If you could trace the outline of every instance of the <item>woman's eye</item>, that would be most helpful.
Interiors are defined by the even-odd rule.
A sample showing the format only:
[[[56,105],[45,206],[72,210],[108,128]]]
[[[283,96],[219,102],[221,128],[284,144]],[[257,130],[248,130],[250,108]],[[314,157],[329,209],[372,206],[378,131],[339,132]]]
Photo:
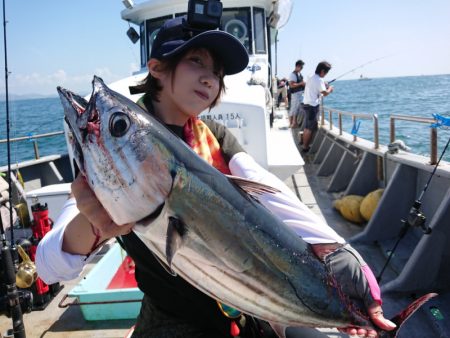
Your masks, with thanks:
[[[111,135],[115,137],[120,137],[124,136],[129,129],[131,125],[131,123],[129,117],[125,113],[121,112],[116,112],[111,115],[109,128],[110,130]]]
[[[195,63],[199,65],[203,65],[203,64],[202,60],[198,57],[197,57],[194,56],[190,58],[190,60],[194,63]]]

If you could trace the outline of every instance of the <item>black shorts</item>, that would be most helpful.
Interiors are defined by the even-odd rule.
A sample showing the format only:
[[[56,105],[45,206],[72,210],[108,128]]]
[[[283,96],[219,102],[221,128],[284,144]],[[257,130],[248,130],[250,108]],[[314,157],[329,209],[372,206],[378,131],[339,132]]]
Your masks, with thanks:
[[[304,128],[313,131],[318,129],[318,120],[317,122],[319,110],[319,105],[316,106],[304,105],[305,117],[305,123]]]

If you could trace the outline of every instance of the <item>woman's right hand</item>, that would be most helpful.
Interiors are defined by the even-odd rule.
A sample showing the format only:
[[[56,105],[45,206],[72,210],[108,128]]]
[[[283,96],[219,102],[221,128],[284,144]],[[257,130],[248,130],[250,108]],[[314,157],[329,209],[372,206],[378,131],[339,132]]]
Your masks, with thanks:
[[[77,202],[77,206],[80,212],[92,226],[93,230],[96,234],[100,235],[102,240],[105,240],[114,237],[130,233],[134,223],[119,225],[113,222],[107,211],[103,207],[88,184],[84,176],[78,175],[71,185],[72,193]]]

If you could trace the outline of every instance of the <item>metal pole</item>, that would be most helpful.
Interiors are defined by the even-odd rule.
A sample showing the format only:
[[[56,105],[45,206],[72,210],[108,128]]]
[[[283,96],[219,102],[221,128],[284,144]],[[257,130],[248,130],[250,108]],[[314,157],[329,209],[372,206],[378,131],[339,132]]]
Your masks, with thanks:
[[[376,114],[373,115],[374,127],[374,137],[375,149],[379,149],[379,132],[378,119],[378,115]]]
[[[395,120],[391,115],[390,120],[390,143],[393,143],[395,139]]]
[[[7,243],[2,221],[1,226],[2,245],[1,254],[4,267],[4,280],[6,285],[7,297],[11,315],[13,328],[12,330],[15,338],[25,338],[26,336],[19,296],[17,291],[15,271],[13,258],[14,246],[13,220],[12,205],[12,190],[11,167],[10,142],[7,142],[8,180],[10,228],[11,232],[11,247]],[[7,64],[7,51],[6,28],[6,19],[5,0],[3,0],[3,15],[4,37],[4,48],[5,70],[5,83],[6,105],[6,114],[7,140],[10,140],[9,119],[9,101],[8,78],[9,74]]]
[[[352,123],[356,131],[356,118],[353,114],[352,116]],[[355,142],[357,140],[356,133],[353,133],[353,141]]]
[[[39,159],[40,158],[39,153],[39,151],[38,147],[37,140],[34,140],[33,142],[35,157],[35,159]]]
[[[277,29],[275,36],[275,73],[278,77],[277,66],[277,58],[278,60],[277,53],[277,49],[278,37],[277,39],[278,35],[278,31]]]
[[[430,138],[431,142],[430,143],[430,164],[433,165],[437,163],[437,128],[431,128],[431,134]]]
[[[10,137],[10,130],[9,125],[10,127],[9,114],[9,93],[8,80],[9,74],[7,62],[7,48],[6,31],[5,0],[3,0],[3,15],[4,37],[4,53],[5,75],[5,92],[6,114],[6,135],[8,140]],[[8,168],[7,172],[8,190],[9,196],[12,196],[11,183],[11,165],[10,146],[10,142],[7,142],[7,158]],[[10,202],[9,208],[10,224],[13,225],[12,206]]]

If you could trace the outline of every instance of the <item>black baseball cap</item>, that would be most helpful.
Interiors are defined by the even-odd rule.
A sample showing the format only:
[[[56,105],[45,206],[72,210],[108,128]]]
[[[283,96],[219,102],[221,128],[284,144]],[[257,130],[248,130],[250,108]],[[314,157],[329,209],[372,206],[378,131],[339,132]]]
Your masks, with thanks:
[[[150,58],[163,59],[181,53],[193,47],[206,48],[221,57],[223,62],[225,75],[230,75],[238,73],[247,67],[249,61],[249,57],[246,49],[239,40],[232,35],[226,32],[218,30],[203,30],[193,29],[188,26],[186,16],[183,16],[168,20],[162,25],[153,42]]]

